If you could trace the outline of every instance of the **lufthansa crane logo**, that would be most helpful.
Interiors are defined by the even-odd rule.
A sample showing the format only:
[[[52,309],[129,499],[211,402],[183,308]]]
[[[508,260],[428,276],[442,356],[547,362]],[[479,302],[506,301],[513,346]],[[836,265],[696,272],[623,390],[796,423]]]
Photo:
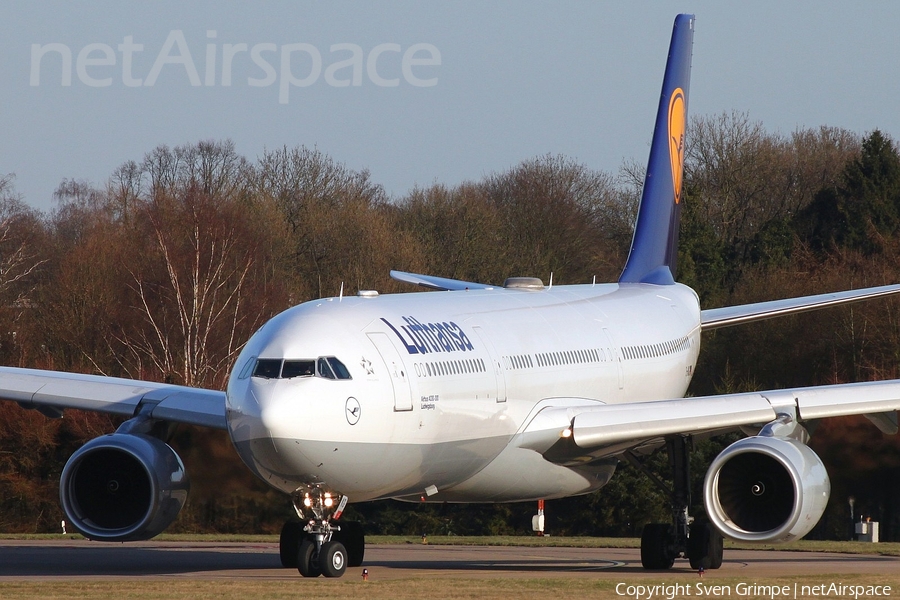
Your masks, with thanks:
[[[686,108],[684,93],[681,88],[676,88],[670,98],[668,113],[668,129],[670,161],[674,192],[675,204],[679,204],[682,191],[682,178],[683,174]]]
[[[359,421],[361,414],[361,407],[357,399],[353,397],[349,397],[345,404],[345,415],[349,424],[354,425]]]

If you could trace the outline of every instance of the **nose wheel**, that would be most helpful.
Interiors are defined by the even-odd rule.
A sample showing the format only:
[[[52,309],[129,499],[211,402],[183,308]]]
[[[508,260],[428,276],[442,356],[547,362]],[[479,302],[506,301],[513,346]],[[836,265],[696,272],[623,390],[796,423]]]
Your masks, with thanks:
[[[325,577],[339,577],[343,575],[348,565],[347,551],[342,543],[335,541],[331,541],[323,544],[319,552],[317,559],[319,569]]]
[[[303,577],[317,577],[321,574],[321,570],[319,566],[319,551],[315,542],[310,539],[304,539],[299,546],[298,557],[296,564],[296,568]]]
[[[283,567],[296,567],[303,577],[341,577],[348,567],[360,566],[363,562],[365,543],[363,529],[359,523],[338,521],[347,503],[347,497],[332,492],[319,485],[301,487],[292,494],[292,502],[301,522],[288,521],[282,529],[280,540],[280,558]]]

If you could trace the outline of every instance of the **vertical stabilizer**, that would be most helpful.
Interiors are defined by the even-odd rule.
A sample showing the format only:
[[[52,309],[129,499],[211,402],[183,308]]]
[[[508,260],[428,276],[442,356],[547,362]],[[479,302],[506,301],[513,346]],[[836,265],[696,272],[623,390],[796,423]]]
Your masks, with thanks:
[[[694,15],[680,14],[675,20],[644,186],[630,254],[619,283],[647,283],[665,285],[674,283],[680,215],[685,135],[694,25]]]

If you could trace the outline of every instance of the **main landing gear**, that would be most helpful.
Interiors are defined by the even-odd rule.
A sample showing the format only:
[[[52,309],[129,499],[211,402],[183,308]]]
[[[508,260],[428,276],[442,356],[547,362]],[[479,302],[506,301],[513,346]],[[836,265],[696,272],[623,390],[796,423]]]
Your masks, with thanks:
[[[625,452],[625,458],[649,477],[670,498],[673,520],[673,524],[659,523],[647,524],[643,530],[641,540],[641,561],[644,568],[657,570],[671,568],[676,558],[687,557],[692,568],[699,570],[717,569],[721,566],[723,558],[723,540],[721,534],[706,521],[696,520],[689,515],[690,499],[690,476],[689,465],[691,438],[683,436],[675,436],[666,439],[666,446],[674,484],[671,489],[644,466],[632,452]]]
[[[354,522],[333,523],[339,519],[347,503],[347,496],[339,496],[317,485],[298,488],[292,496],[292,503],[302,522],[287,521],[282,529],[280,539],[280,557],[282,565],[287,568],[296,567],[303,577],[341,577],[348,567],[360,566],[363,562],[365,545],[364,534],[361,524]]]

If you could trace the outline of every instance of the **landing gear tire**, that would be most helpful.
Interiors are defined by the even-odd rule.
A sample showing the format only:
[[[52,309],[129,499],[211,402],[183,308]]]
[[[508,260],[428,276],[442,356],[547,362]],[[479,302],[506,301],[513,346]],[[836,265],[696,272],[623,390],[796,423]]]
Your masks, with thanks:
[[[302,540],[299,546],[298,556],[296,565],[299,572],[303,577],[318,577],[321,573],[319,558],[319,553],[317,550],[315,541],[308,538]]]
[[[656,570],[668,569],[673,566],[675,557],[672,551],[672,526],[664,523],[645,524],[642,532],[641,543],[641,563],[644,568]]]
[[[364,531],[361,523],[350,521],[342,521],[340,524],[340,530],[334,533],[332,540],[340,542],[345,546],[347,553],[347,567],[357,567],[362,565],[364,559],[365,547],[365,540]]]
[[[724,551],[724,542],[723,538],[719,532],[715,531],[716,540],[715,544],[711,544],[711,548],[716,549],[711,554],[711,558],[710,569],[718,569],[722,566]]]
[[[282,566],[286,568],[295,568],[298,564],[299,545],[304,534],[301,523],[294,521],[288,521],[284,525],[281,531],[280,540],[280,558]]]
[[[337,577],[341,577],[344,573],[348,565],[348,556],[346,548],[342,543],[334,541],[323,543],[318,557],[319,569],[324,576],[332,578]]]
[[[695,522],[691,527],[690,536],[687,543],[687,556],[693,569],[717,569],[721,567],[723,559],[723,538],[719,532],[707,522]]]

